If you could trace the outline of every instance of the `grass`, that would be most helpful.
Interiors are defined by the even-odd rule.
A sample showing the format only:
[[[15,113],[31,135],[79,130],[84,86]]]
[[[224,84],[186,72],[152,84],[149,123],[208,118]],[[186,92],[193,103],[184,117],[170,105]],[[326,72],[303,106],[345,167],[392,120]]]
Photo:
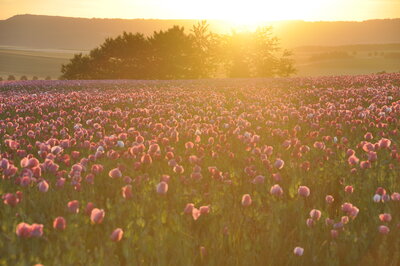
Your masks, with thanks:
[[[400,53],[400,44],[384,44],[382,45],[356,45],[344,46],[322,47],[300,47],[293,49],[294,53],[295,65],[298,70],[297,76],[347,75],[369,74],[384,71],[389,72],[400,72],[400,60],[397,58],[384,58],[380,53]],[[34,76],[41,78],[48,76],[54,78],[58,78],[61,74],[61,65],[68,62],[77,51],[63,50],[37,50],[26,48],[4,47],[0,49],[0,77],[7,78],[8,75],[14,75],[18,78],[24,74],[30,79]],[[314,55],[333,51],[343,51],[348,53],[352,57],[348,59],[334,59],[317,61],[309,59]],[[376,51],[380,54],[377,56],[373,55]],[[368,55],[372,53],[372,56]]]

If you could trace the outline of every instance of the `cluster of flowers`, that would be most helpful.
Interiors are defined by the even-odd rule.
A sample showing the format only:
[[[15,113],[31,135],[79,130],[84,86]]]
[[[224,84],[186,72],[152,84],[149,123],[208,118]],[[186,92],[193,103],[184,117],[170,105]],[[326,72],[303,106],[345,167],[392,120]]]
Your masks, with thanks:
[[[1,139],[0,176],[6,192],[1,196],[5,205],[16,208],[23,201],[30,201],[36,194],[30,192],[35,189],[42,198],[51,193],[62,193],[68,188],[75,192],[94,191],[101,195],[99,184],[120,184],[118,194],[125,202],[136,198],[137,194],[148,193],[148,186],[160,201],[166,201],[175,193],[180,193],[185,202],[171,211],[195,221],[221,211],[221,207],[215,208],[208,191],[213,184],[219,188],[227,186],[237,187],[237,203],[246,209],[257,208],[261,203],[259,188],[263,188],[270,202],[298,202],[307,217],[302,225],[306,228],[316,228],[323,216],[332,240],[337,240],[348,224],[358,217],[359,212],[368,212],[372,207],[366,204],[357,192],[360,179],[375,178],[374,182],[387,188],[378,187],[372,200],[381,204],[400,201],[400,195],[394,182],[383,181],[375,176],[382,172],[393,177],[398,173],[400,160],[399,143],[400,91],[395,82],[400,80],[400,73],[353,77],[306,79],[255,80],[236,84],[215,82],[211,86],[203,81],[140,82],[136,81],[46,81],[6,83],[0,94],[0,133]],[[86,205],[84,212],[93,226],[107,221],[104,216],[114,209],[97,202],[86,202],[70,197],[71,193],[65,193],[65,206],[70,215],[78,214],[81,203]],[[16,233],[20,238],[42,237],[47,224],[28,224],[17,219]],[[392,207],[385,205],[385,212],[379,215],[378,233],[389,234],[389,224],[400,219],[392,211]],[[66,230],[70,217],[54,213],[52,226],[56,232]],[[117,225],[109,232],[111,240],[120,242],[125,231]],[[328,176],[333,176],[330,181],[338,191],[328,186],[321,188],[318,175]],[[293,254],[301,256],[304,251],[303,247],[296,247]],[[202,256],[206,255],[205,246],[200,246]]]

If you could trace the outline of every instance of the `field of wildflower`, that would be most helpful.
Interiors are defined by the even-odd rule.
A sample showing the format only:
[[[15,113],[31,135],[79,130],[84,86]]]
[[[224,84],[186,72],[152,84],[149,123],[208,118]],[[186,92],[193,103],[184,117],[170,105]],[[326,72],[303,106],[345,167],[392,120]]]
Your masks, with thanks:
[[[239,79],[168,81],[28,81],[0,83],[0,195],[0,265],[323,265],[400,265],[400,74],[279,79]]]

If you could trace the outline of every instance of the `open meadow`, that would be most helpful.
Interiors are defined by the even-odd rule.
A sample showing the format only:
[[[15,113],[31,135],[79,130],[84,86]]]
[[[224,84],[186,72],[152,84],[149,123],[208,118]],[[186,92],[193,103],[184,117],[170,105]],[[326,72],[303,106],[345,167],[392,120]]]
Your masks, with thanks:
[[[61,74],[61,65],[67,63],[76,51],[70,50],[52,50],[11,47],[0,47],[0,77],[2,77],[5,81],[9,75],[14,75],[18,80],[21,76],[25,76],[29,79],[32,79],[34,75],[40,79],[43,79],[48,76],[52,77],[53,79],[57,79]]]
[[[400,73],[392,74],[306,78],[187,80],[165,81],[34,81],[0,82],[0,194],[2,198],[0,213],[0,265],[324,265],[400,265]]]
[[[371,74],[381,72],[400,72],[400,44],[376,44],[374,45],[354,45],[332,46],[311,46],[297,47],[292,49],[293,53],[294,65],[297,71],[294,75],[303,77],[310,76],[345,75],[350,75]],[[9,75],[13,75],[18,79],[24,75],[29,79],[36,75],[40,80],[48,76],[54,79],[58,79],[61,75],[61,65],[68,63],[75,53],[79,53],[88,54],[88,51],[61,50],[49,49],[37,49],[13,47],[0,47],[0,76],[5,80]],[[226,76],[222,69],[217,76],[222,77]]]

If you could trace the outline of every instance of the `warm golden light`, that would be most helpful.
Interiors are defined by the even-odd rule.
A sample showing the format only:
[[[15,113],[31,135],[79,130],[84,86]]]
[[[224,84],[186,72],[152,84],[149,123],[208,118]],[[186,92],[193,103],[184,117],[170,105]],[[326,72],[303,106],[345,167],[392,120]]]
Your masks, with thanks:
[[[205,0],[201,1],[187,0],[98,0],[38,0],[34,1],[26,0],[13,1],[9,0],[0,0],[0,19],[5,19],[17,14],[39,14],[80,17],[117,18],[148,18],[171,19],[212,19],[227,20],[236,25],[253,25],[264,21],[285,20],[306,20],[310,21],[327,20],[361,20],[383,18],[393,18],[400,17],[400,1],[396,0],[307,0],[242,0],[238,1],[232,0]]]
[[[255,0],[239,1],[233,2],[228,0],[215,2],[213,10],[209,10],[209,6],[205,6],[196,12],[206,14],[211,18],[223,19],[231,22],[235,26],[254,26],[267,21],[284,20],[293,20],[297,19],[310,20],[317,18],[317,14],[321,12],[335,0],[313,0],[295,1],[291,0],[271,1],[263,1]],[[225,12],[217,12],[221,10],[225,10]],[[211,5],[212,1],[208,1]]]

